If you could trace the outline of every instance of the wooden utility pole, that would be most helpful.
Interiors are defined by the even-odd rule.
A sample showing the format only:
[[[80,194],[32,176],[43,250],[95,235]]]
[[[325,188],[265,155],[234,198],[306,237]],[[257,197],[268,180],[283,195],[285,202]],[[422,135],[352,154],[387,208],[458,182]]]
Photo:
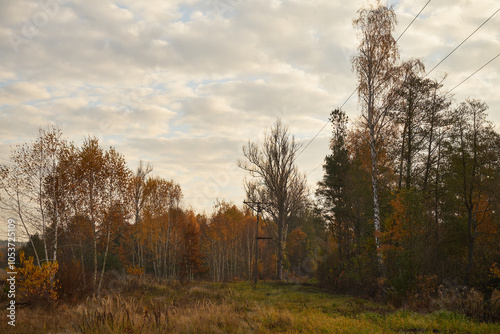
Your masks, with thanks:
[[[256,288],[258,277],[258,240],[263,239],[267,239],[265,240],[273,239],[270,237],[260,237],[258,236],[258,232],[259,214],[267,207],[273,204],[272,203],[255,201],[254,201],[245,201],[243,202],[253,210],[257,212],[257,216],[255,232],[256,239],[255,240],[255,250],[254,273],[254,288]]]

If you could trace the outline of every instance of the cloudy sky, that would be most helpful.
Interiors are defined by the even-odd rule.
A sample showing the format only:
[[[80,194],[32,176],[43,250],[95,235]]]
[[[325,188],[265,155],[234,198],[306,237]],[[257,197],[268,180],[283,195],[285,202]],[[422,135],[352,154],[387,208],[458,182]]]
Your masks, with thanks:
[[[230,200],[239,205],[244,198],[243,172],[236,167],[236,161],[242,157],[242,146],[249,140],[262,140],[264,131],[279,117],[287,124],[297,140],[306,145],[326,123],[330,111],[342,104],[356,86],[355,75],[351,72],[350,57],[355,53],[357,42],[352,20],[364,1],[300,0],[148,0],[65,0],[17,1],[0,0],[0,160],[7,164],[11,145],[32,140],[40,126],[56,123],[68,138],[79,144],[89,134],[99,137],[103,147],[115,146],[125,157],[133,170],[141,159],[152,162],[155,174],[179,182],[184,192],[184,202],[199,211],[210,211],[216,198]],[[499,0],[433,0],[399,41],[403,58],[420,57],[429,70],[500,7]],[[444,89],[450,89],[500,52],[500,13],[498,13],[459,49],[429,76],[437,79],[448,73]],[[469,96],[483,99],[490,107],[490,119],[500,125],[500,57],[454,91],[457,103]],[[321,164],[327,152],[330,129],[328,125],[297,159],[298,168],[307,174],[312,188],[322,175]],[[393,1],[399,22],[395,36],[399,35],[428,0]],[[353,97],[344,107],[351,119],[358,117],[357,98]]]

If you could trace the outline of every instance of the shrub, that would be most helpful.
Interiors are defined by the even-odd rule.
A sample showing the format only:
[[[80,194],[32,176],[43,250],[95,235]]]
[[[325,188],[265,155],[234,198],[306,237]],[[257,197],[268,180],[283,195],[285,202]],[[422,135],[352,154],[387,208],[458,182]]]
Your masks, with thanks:
[[[57,290],[58,289],[58,280],[54,279],[59,267],[57,262],[47,262],[39,266],[33,265],[33,256],[26,259],[23,250],[20,253],[20,261],[21,267],[17,268],[17,283],[19,298],[19,300],[32,304],[40,302],[55,302],[58,298]]]
[[[416,287],[409,293],[407,298],[407,302],[410,308],[416,311],[429,311],[431,307],[431,303],[436,296],[438,287],[437,282],[437,276],[435,275],[430,276],[424,275],[418,275],[416,278]]]
[[[134,277],[139,277],[137,278],[143,277],[145,272],[143,267],[141,267],[138,265],[131,266],[125,265],[126,271],[126,273]]]

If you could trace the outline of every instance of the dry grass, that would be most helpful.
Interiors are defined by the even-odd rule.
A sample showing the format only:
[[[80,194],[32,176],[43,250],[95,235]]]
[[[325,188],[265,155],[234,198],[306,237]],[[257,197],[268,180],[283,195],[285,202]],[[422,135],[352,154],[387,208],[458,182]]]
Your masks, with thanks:
[[[409,333],[413,332],[444,333],[500,333],[500,324],[476,322],[462,315],[448,311],[444,311],[423,315],[407,311],[395,311],[385,306],[357,298],[327,294],[310,287],[294,284],[260,283],[257,290],[253,290],[249,283],[220,284],[202,283],[184,286],[172,281],[169,285],[154,283],[134,282],[134,290],[124,285],[121,293],[111,293],[101,298],[90,298],[75,306],[63,304],[54,307],[18,310],[16,328],[7,327],[5,320],[0,325],[0,333],[223,333]]]

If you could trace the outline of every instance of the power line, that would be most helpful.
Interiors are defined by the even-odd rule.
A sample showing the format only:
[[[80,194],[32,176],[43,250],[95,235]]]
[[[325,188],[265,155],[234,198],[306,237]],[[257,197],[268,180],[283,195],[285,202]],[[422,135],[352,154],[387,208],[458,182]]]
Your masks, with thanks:
[[[449,57],[472,36],[482,27],[494,16],[500,11],[500,8],[499,8],[468,36],[437,64],[428,72],[425,74],[424,79]],[[500,56],[500,53],[493,58],[458,84],[445,94],[450,93],[478,72],[496,59]],[[396,43],[413,23],[420,14],[426,7],[430,2],[432,0],[429,0],[415,17],[396,40]],[[311,140],[299,153],[297,157],[302,153],[323,130],[329,122],[328,120],[327,122],[315,136]],[[306,174],[309,175],[324,164],[322,163]],[[347,99],[342,106],[346,104],[347,102],[352,96],[359,86],[359,85]]]
[[[477,28],[467,37],[446,56],[428,72],[427,73],[424,77],[425,78],[432,72],[452,54],[462,45],[472,36],[483,26],[496,14],[500,11],[500,8],[497,10],[488,18]]]
[[[305,175],[308,176],[324,164],[322,163],[316,167],[308,173]]]
[[[322,127],[308,143],[297,155],[294,160],[295,161],[301,154],[316,138],[324,129],[329,123],[330,122],[328,119]],[[357,90],[358,89],[358,85],[349,96],[339,108],[340,109],[347,103]]]
[[[467,77],[458,84],[455,86],[444,95],[447,95],[464,83],[466,81],[483,69],[485,67],[495,60],[496,58],[500,57],[500,53],[494,57],[484,64],[482,66]],[[322,162],[321,164],[317,166],[312,170],[305,175],[308,176],[314,172],[316,170],[324,164]],[[439,83],[439,84],[443,82],[444,81],[444,77]]]
[[[295,158],[294,161],[304,152],[317,137],[324,129],[327,125],[328,125],[329,121],[328,119],[325,124],[322,127],[315,135],[299,152]],[[398,42],[400,38],[404,35],[409,28],[419,16],[431,1],[432,0],[428,0],[427,2],[422,8],[408,25],[398,37],[396,40],[396,44]],[[359,86],[358,84],[356,87],[348,97],[338,109],[342,109],[344,105],[348,102],[357,90]],[[318,167],[314,168],[317,169]]]
[[[429,0],[423,7],[419,12],[413,19],[410,23],[400,35],[396,40],[396,44],[399,40],[404,34],[413,23],[418,17],[427,6],[430,2],[432,0]]]
[[[445,95],[447,95],[464,83],[466,81],[476,74],[492,62],[499,57],[500,57],[500,53],[494,57],[484,64],[479,68],[463,80],[446,93]],[[321,163],[321,164],[317,166],[312,170],[305,175],[308,176],[311,174],[320,167],[321,167],[323,163]],[[439,84],[443,82],[444,81],[444,77],[439,83]]]
[[[498,54],[487,62],[474,72],[459,83],[446,93],[447,94],[451,93],[454,90],[461,85],[466,81],[477,73],[500,56],[500,53]]]

